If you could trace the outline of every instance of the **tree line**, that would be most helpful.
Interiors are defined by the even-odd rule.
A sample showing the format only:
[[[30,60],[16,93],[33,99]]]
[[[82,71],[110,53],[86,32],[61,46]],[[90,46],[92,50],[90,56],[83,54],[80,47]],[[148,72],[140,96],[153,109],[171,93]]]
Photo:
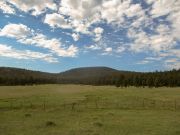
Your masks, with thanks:
[[[149,72],[145,73],[137,72],[132,72],[113,70],[101,68],[97,70],[93,68],[93,71],[89,69],[84,71],[78,70],[65,73],[65,74],[61,73],[57,73],[57,74],[34,71],[22,69],[10,68],[0,68],[0,85],[25,85],[46,84],[75,84],[96,85],[113,85],[117,87],[127,87],[131,86],[140,87],[164,87],[162,86],[169,87],[176,87],[180,86],[180,69],[178,70],[164,71]],[[103,73],[99,73],[102,69]]]

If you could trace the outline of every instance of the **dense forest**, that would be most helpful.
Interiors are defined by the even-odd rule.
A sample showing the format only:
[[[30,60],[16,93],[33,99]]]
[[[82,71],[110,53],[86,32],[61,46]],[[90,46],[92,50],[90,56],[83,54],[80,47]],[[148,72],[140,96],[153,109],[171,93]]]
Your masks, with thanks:
[[[0,70],[0,85],[25,85],[46,84],[76,84],[97,85],[114,85],[117,87],[127,87],[131,86],[142,87],[148,86],[149,87],[164,87],[162,86],[171,87],[175,87],[180,86],[180,69],[178,70],[165,71],[147,72],[143,73],[141,72],[137,72],[121,71],[106,67],[96,67],[78,68],[70,70],[60,73],[50,73],[35,71],[28,70],[15,68],[1,67]]]

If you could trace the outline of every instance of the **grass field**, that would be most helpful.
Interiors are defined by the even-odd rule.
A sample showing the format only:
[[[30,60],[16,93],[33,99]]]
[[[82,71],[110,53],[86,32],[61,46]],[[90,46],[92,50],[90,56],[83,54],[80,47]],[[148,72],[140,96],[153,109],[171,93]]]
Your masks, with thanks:
[[[180,135],[180,88],[136,88],[132,87],[128,88],[119,88],[107,86],[60,85],[40,85],[36,86],[15,86],[10,87],[0,86],[0,135]]]

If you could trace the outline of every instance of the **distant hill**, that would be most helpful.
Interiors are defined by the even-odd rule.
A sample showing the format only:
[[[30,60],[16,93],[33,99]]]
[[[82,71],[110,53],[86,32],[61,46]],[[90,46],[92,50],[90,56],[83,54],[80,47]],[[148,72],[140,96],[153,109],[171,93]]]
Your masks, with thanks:
[[[107,67],[80,67],[82,68],[77,68],[73,69],[60,73],[59,73],[58,77],[61,82],[66,83],[80,83],[78,82],[85,84],[96,83],[93,81],[98,81],[96,80],[107,76],[118,74],[119,74],[120,71]]]
[[[66,71],[59,74],[61,76],[67,78],[83,78],[96,77],[100,77],[110,75],[119,73],[120,71],[107,67],[83,67],[81,68],[77,68]]]
[[[54,74],[37,71],[35,71],[29,70],[16,68],[4,67],[0,67],[0,84],[3,85],[18,85],[35,84],[39,84],[50,83],[54,83],[55,78],[56,80],[56,75]]]
[[[95,84],[95,85],[99,83],[105,78],[110,78],[108,79],[115,77],[115,76],[119,76],[120,74],[124,74],[123,75],[132,73],[133,72],[124,71],[120,71],[112,68],[106,67],[80,67],[82,68],[77,68],[73,69],[60,73],[59,73],[58,77],[61,83],[71,83],[80,84],[78,83],[85,84]]]
[[[145,73],[137,72],[121,71],[107,67],[85,67],[72,69],[64,72],[58,73],[49,73],[37,71],[33,71],[24,69],[14,68],[4,67],[0,67],[0,85],[22,85],[43,84],[78,84],[99,85],[116,85],[117,87],[122,86],[126,86],[124,87],[131,86],[147,86],[152,87],[169,86],[171,87],[180,86],[180,70],[176,70],[160,72],[153,72]]]

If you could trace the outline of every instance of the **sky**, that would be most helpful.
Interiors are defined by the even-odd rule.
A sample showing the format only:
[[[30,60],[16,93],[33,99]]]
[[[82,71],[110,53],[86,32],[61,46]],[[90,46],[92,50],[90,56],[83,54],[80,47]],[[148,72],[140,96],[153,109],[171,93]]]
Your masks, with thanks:
[[[145,72],[149,71],[179,69],[180,67],[180,0],[0,0],[0,67],[12,67],[23,68],[33,70],[38,70],[48,72],[61,72],[72,68],[96,66],[105,66],[121,70],[138,71]]]

